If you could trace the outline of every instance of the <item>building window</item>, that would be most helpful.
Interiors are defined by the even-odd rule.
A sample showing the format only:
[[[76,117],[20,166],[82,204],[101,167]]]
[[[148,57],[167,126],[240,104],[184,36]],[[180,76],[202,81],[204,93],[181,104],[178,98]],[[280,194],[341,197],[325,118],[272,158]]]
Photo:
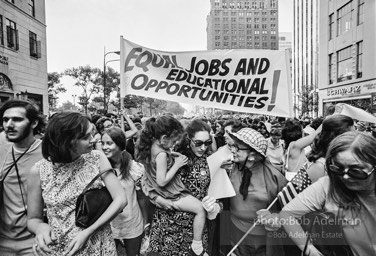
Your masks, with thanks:
[[[277,0],[271,0],[271,8],[277,8]]]
[[[276,42],[271,42],[271,48],[273,49],[277,49],[277,45]]]
[[[12,49],[17,50],[19,49],[18,38],[18,32],[16,27],[16,23],[8,19],[6,19],[6,23],[7,39],[7,47],[11,48]]]
[[[0,45],[4,45],[4,41],[3,26],[3,18],[0,14]]]
[[[351,29],[352,13],[352,6],[351,8],[352,1],[351,1],[337,11],[337,36],[341,35],[350,30]]]
[[[358,0],[358,8],[357,19],[357,23],[358,25],[363,24],[364,20],[364,0]]]
[[[334,37],[334,13],[330,15],[329,18],[329,40],[333,39]]]
[[[220,40],[220,36],[215,36],[215,40]]]
[[[247,42],[247,47],[250,48],[253,46],[252,42]]]
[[[257,30],[256,31],[255,29],[254,34],[259,34],[261,32]]]
[[[268,47],[267,44],[267,42],[262,42],[262,48],[265,49]]]
[[[361,78],[362,76],[362,63],[363,47],[363,43],[362,41],[357,43],[357,54],[356,67],[357,71],[356,76],[357,78]]]
[[[215,47],[220,47],[220,42],[215,42]]]
[[[333,84],[335,79],[334,74],[334,69],[335,65],[334,60],[334,54],[330,54],[329,57],[329,84]]]
[[[34,18],[35,16],[35,5],[34,0],[28,0],[28,9],[29,15],[33,16]]]
[[[29,36],[30,52],[30,56],[37,58],[40,58],[41,56],[41,42],[39,41],[37,41],[37,35],[34,33],[30,31],[29,32]]]
[[[260,47],[260,43],[259,42],[255,42],[254,44],[256,49],[259,49]]]
[[[343,49],[339,51],[337,51],[337,82],[341,82],[349,80],[353,79],[352,78],[352,65],[351,50],[351,46],[348,47]]]

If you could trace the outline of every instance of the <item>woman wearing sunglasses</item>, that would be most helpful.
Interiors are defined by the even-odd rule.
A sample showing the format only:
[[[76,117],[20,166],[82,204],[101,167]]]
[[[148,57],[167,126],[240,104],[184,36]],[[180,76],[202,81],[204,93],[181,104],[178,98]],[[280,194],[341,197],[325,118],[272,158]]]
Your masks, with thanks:
[[[323,177],[300,193],[297,197],[284,207],[279,216],[285,221],[281,222],[288,234],[296,234],[290,237],[303,252],[307,238],[298,222],[296,221],[289,221],[301,217],[310,212],[322,210],[333,212],[339,220],[338,222],[342,228],[344,236],[354,255],[376,255],[376,215],[375,174],[374,169],[376,165],[376,139],[366,133],[354,131],[350,131],[340,135],[333,140],[330,145],[327,152],[325,166],[328,172],[328,176]],[[313,245],[309,244],[306,256],[322,255]]]
[[[230,179],[236,192],[235,196],[230,198],[230,242],[233,247],[236,244],[257,220],[257,214],[259,210],[267,208],[275,198],[280,190],[287,184],[287,180],[270,162],[266,156],[267,145],[267,141],[262,134],[251,128],[244,128],[236,132],[230,133],[229,134],[233,141],[228,145],[233,154],[234,164],[232,171],[230,173]],[[273,236],[261,225],[257,225],[238,246],[234,253],[238,256],[284,255],[282,246],[271,246]],[[282,208],[277,206],[274,210],[279,210]]]
[[[148,249],[148,255],[177,255],[185,256],[204,255],[219,255],[212,251],[208,241],[208,225],[205,225],[202,237],[202,241],[195,241],[193,238],[193,222],[195,214],[177,209],[176,205],[173,200],[165,199],[161,196],[156,196],[155,201],[156,206],[150,231],[150,245]],[[207,161],[208,153],[213,142],[210,132],[210,126],[205,122],[199,119],[195,119],[188,124],[185,130],[186,133],[181,142],[175,150],[188,158],[187,164],[179,168],[180,180],[191,195],[201,201],[203,206],[206,211],[206,218],[210,220],[215,218],[220,209],[219,204],[215,202],[214,198],[207,196],[208,189],[210,182],[210,174]]]

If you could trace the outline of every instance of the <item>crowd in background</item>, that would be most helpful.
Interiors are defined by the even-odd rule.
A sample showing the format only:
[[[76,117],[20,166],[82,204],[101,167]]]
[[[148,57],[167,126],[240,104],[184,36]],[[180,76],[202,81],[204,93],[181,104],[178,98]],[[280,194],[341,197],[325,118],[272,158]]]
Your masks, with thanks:
[[[0,117],[3,130],[0,135],[0,177],[4,184],[2,188],[3,199],[0,208],[0,255],[192,255],[225,255],[236,245],[235,255],[299,255],[304,249],[307,255],[322,255],[314,245],[307,243],[307,236],[290,237],[293,242],[288,245],[275,234],[284,228],[287,232],[302,232],[301,227],[276,224],[258,225],[259,218],[299,218],[313,209],[324,208],[342,216],[357,216],[364,220],[360,226],[342,228],[354,255],[376,255],[376,242],[372,234],[376,225],[375,211],[376,195],[374,167],[376,163],[376,124],[357,121],[347,116],[329,112],[324,117],[300,119],[258,115],[199,116],[192,118],[177,117],[168,112],[156,117],[145,117],[140,113],[129,115],[126,110],[119,114],[95,115],[90,118],[75,112],[56,113],[46,122],[32,103],[19,100],[11,100],[0,107]],[[104,214],[89,228],[85,229],[74,226],[74,203],[82,190],[95,175],[110,168],[95,185],[108,187],[113,201]],[[218,150],[224,150],[229,154],[229,159],[218,159],[227,173],[236,193],[234,197],[216,200],[207,195],[211,177],[207,157]],[[279,203],[266,210],[286,184],[303,168],[313,184],[286,205]],[[253,224],[257,225],[238,246],[237,243]]]

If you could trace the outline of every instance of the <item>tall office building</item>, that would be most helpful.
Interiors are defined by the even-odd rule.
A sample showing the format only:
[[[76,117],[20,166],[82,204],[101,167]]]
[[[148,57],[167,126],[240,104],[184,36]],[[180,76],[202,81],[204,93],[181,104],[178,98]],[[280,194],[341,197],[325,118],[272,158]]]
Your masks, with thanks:
[[[316,117],[318,114],[318,110],[317,106],[318,102],[318,52],[318,4],[319,0],[294,0],[293,3],[294,14],[293,25],[293,36],[292,59],[292,82],[294,102],[294,108],[295,116],[307,116]]]
[[[210,12],[207,18],[207,50],[224,49],[269,49],[278,50],[278,0],[210,0],[211,6]]]
[[[292,47],[292,32],[279,32],[279,50],[283,50],[290,49],[291,51]]]
[[[331,0],[320,2],[320,64],[319,75],[320,113],[325,113],[326,107],[340,103],[346,103],[376,113],[376,52],[375,48],[376,42],[376,0]]]
[[[48,113],[47,72],[46,37],[45,0],[0,0],[0,104],[11,98],[32,99],[40,106],[42,113]]]

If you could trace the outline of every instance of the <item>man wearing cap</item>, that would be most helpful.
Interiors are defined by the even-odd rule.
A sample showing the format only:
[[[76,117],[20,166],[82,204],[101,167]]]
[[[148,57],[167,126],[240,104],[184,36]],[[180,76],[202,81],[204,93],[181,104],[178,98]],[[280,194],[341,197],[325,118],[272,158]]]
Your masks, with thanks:
[[[234,157],[234,166],[230,175],[230,179],[236,192],[236,196],[230,198],[230,209],[231,229],[230,238],[231,244],[233,247],[257,220],[257,212],[262,209],[266,209],[276,197],[278,193],[288,182],[285,178],[270,162],[266,156],[267,145],[267,140],[258,132],[250,128],[243,128],[237,132],[229,134],[234,141],[229,145]],[[268,235],[268,232],[263,225],[256,225],[234,252],[237,256],[262,255],[283,255],[283,248],[279,245],[271,246],[270,244],[275,237]],[[270,209],[275,211],[280,209],[278,203]]]

